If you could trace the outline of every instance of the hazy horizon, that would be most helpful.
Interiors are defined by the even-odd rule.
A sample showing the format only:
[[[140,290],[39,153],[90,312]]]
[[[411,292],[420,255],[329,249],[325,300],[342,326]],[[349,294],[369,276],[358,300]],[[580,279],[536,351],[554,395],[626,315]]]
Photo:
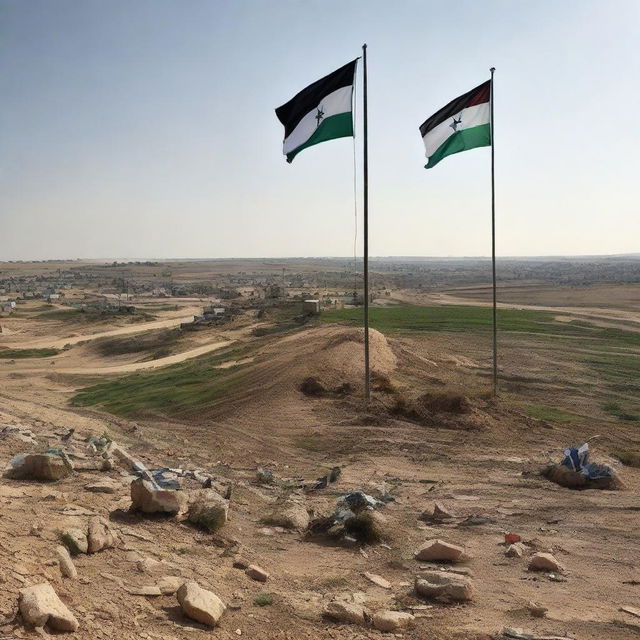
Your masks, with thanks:
[[[639,252],[640,202],[635,185],[639,171],[640,128],[628,121],[626,109],[640,102],[640,57],[637,52],[640,2],[619,0],[613,6],[600,0],[540,0],[524,4],[506,0],[462,1],[448,8],[434,1],[407,0],[393,4],[377,0],[282,2],[194,0],[187,4],[174,0],[56,0],[0,0],[0,85],[4,97],[0,109],[0,260],[61,259],[72,254],[100,260],[146,260],[130,256],[169,256],[165,259],[220,259],[352,256],[354,239],[353,142],[346,138],[305,150],[288,166],[281,152],[283,130],[273,111],[306,85],[360,55],[363,41],[369,46],[370,254],[380,257],[482,257],[490,255],[490,150],[486,148],[455,155],[427,172],[418,125],[447,102],[487,79],[489,67],[496,66],[496,139],[497,255],[507,257],[604,256]],[[361,87],[357,86],[358,255],[363,251],[360,165]]]

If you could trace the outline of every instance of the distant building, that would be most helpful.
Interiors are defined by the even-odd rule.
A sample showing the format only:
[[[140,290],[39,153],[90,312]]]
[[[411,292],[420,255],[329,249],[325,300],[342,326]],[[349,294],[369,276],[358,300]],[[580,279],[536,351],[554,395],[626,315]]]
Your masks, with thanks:
[[[303,314],[320,315],[320,301],[316,299],[308,299],[303,301]]]

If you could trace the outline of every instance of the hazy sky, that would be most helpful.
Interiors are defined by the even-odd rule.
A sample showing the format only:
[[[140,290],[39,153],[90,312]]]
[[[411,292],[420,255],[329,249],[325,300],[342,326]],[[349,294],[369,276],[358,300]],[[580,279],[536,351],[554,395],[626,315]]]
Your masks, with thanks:
[[[273,111],[306,85],[360,55],[363,41],[369,44],[370,248],[372,255],[488,255],[490,251],[490,148],[477,149],[450,157],[428,172],[418,126],[439,107],[488,78],[490,65],[497,67],[495,94],[498,255],[593,254],[640,251],[640,127],[636,118],[640,105],[640,0],[458,0],[454,2],[414,0],[0,0],[0,259],[111,257],[345,256],[354,253],[353,141],[345,138],[307,149],[288,166],[281,154],[283,131]]]

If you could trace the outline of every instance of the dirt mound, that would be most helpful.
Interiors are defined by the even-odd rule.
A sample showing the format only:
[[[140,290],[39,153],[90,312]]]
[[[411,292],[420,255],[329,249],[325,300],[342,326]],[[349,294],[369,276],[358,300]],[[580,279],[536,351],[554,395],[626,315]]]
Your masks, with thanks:
[[[305,368],[309,378],[313,376],[316,381],[326,389],[348,388],[354,391],[362,387],[364,374],[364,329],[345,329],[338,334],[330,336],[322,347],[309,355]],[[377,330],[369,329],[370,363],[373,377],[382,375],[388,380],[388,374],[392,373],[397,367],[397,359],[385,336]]]

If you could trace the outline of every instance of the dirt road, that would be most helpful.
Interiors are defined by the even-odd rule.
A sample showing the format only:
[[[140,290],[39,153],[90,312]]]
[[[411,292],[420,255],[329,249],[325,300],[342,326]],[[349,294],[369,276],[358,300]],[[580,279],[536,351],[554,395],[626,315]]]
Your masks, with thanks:
[[[156,329],[177,327],[184,322],[189,322],[193,320],[193,313],[189,315],[182,314],[177,316],[149,322],[130,325],[100,332],[70,336],[62,338],[54,338],[48,337],[15,342],[8,342],[2,343],[3,347],[14,349],[49,348],[61,349],[68,345],[73,345],[100,338],[117,336],[143,332]]]

